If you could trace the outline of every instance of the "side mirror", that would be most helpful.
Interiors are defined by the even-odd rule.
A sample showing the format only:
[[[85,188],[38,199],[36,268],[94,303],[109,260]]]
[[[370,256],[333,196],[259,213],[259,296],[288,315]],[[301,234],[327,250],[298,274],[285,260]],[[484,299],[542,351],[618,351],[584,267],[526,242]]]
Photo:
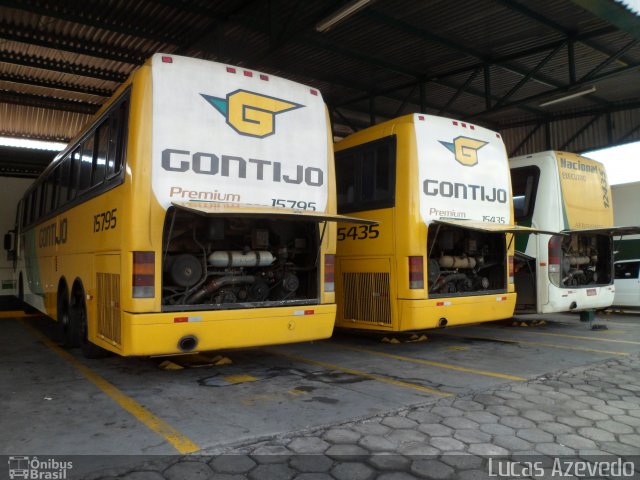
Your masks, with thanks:
[[[7,233],[6,233],[4,237],[4,248],[5,250],[10,251],[14,250],[13,243],[14,245],[14,233],[15,232],[11,231]]]

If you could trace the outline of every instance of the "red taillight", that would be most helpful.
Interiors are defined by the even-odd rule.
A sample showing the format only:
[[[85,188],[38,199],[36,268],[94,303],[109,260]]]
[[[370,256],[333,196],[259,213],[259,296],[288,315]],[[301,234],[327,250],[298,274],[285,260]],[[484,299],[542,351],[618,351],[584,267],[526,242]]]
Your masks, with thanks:
[[[165,63],[172,63],[173,61],[172,57],[166,56],[162,56],[162,62]]]
[[[153,298],[155,295],[155,291],[154,287],[155,283],[155,252],[133,252],[132,294],[133,298]]]
[[[410,289],[424,289],[424,264],[422,256],[409,256],[409,281]]]
[[[550,281],[556,286],[560,286],[561,263],[562,259],[562,248],[561,250],[562,237],[557,235],[550,238],[548,244],[548,272]]]
[[[324,292],[335,292],[335,254],[326,254],[324,262]]]

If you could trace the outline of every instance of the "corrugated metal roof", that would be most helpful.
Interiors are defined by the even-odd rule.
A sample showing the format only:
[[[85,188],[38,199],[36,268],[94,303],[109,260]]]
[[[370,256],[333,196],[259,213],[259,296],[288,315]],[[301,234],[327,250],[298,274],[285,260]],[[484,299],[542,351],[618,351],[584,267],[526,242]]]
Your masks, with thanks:
[[[567,149],[594,148],[607,141],[621,141],[611,127],[630,129],[640,122],[637,114],[640,95],[640,39],[608,19],[580,6],[580,0],[480,0],[454,3],[444,0],[378,0],[322,34],[314,29],[317,23],[346,4],[350,0],[327,0],[323,2],[235,0],[139,0],[88,0],[81,3],[44,0],[10,0],[0,10],[0,134],[53,139],[70,139],[134,68],[157,51],[189,55],[254,68],[312,85],[322,91],[337,124],[358,128],[368,125],[372,113],[380,121],[397,114],[423,110],[452,117],[467,118],[495,129],[501,129],[510,149],[516,149],[536,126],[547,122],[552,130],[551,143],[568,143]],[[597,92],[544,108],[541,103],[573,93],[593,84]],[[540,126],[523,145],[519,153],[530,152],[548,142]],[[575,138],[571,137],[588,122],[589,112],[601,116]],[[637,18],[628,11],[626,22]],[[575,61],[571,75],[570,51]],[[615,0],[601,0],[615,6]]]

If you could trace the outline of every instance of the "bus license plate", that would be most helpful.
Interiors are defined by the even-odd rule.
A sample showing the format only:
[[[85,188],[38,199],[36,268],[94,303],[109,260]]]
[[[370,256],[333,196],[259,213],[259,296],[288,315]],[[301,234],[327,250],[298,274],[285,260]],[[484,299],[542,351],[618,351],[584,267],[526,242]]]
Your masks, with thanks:
[[[597,290],[595,289],[587,289],[587,296],[593,296],[597,295]]]

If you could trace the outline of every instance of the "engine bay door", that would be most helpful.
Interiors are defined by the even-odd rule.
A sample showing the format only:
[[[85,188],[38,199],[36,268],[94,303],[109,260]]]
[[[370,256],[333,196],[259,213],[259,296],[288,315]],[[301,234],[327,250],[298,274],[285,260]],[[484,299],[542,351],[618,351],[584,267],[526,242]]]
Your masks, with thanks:
[[[640,234],[640,226],[616,226],[614,227],[606,227],[587,229],[569,229],[561,231],[560,233],[567,234],[599,234],[612,236],[620,236],[633,235]]]
[[[309,210],[292,209],[275,207],[268,207],[257,205],[242,205],[213,202],[203,202],[174,202],[171,204],[177,208],[201,215],[212,216],[245,218],[248,217],[260,217],[274,219],[303,221],[308,222],[336,222],[356,224],[371,225],[378,224],[378,221],[322,212]]]
[[[528,227],[512,224],[506,224],[468,220],[432,220],[433,223],[453,226],[488,232],[499,233],[510,233],[514,234],[518,233],[529,234],[547,234],[556,235],[560,234],[559,232]]]

